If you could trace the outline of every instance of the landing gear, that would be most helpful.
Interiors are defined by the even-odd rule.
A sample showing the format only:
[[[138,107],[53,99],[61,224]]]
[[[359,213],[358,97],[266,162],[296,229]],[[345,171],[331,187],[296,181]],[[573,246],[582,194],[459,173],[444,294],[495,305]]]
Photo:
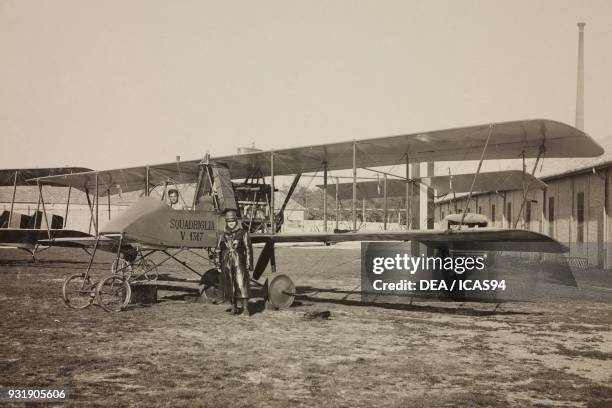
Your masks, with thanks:
[[[71,276],[64,281],[62,288],[62,296],[66,305],[71,308],[76,309],[84,309],[94,302],[96,286],[97,282],[92,281],[87,274],[77,274]]]
[[[282,274],[276,274],[276,268],[274,246],[274,242],[267,242],[260,254],[253,272],[251,282],[255,286],[251,286],[252,292],[258,292],[263,298],[266,303],[266,307],[273,310],[280,310],[289,308],[294,303],[296,289],[295,285],[289,276]],[[224,294],[224,284],[222,272],[218,269],[214,268],[207,271],[203,274],[199,284],[200,294],[213,303],[219,303],[232,300],[229,292]],[[258,281],[262,276],[269,264],[272,272],[269,278],[263,284]],[[247,305],[242,304],[243,310],[248,311]],[[242,305],[233,305],[234,308]]]
[[[204,296],[207,300],[213,303],[222,303],[225,297],[224,292],[223,277],[221,272],[218,269],[214,268],[206,271],[202,276],[200,280],[199,286],[199,290],[200,296]]]
[[[125,309],[129,304],[131,296],[131,288],[129,282],[121,276],[117,275],[112,275],[99,282],[96,292],[96,299],[98,304],[107,312],[118,312]]]
[[[293,303],[295,298],[295,286],[291,279],[286,275],[281,274],[277,275],[269,282],[267,290],[267,302],[272,308],[277,310],[289,308]]]

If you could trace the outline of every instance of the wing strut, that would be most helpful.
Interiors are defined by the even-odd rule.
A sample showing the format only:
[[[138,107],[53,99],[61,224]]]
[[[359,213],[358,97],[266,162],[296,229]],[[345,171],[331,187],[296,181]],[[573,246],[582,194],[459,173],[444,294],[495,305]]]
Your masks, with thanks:
[[[11,226],[12,219],[14,206],[15,197],[16,193],[17,181],[19,171],[17,169],[15,172],[12,196],[11,205],[9,215],[8,224],[8,228],[12,227]]]
[[[336,177],[336,181],[335,200],[335,219],[336,217],[335,226],[336,232],[339,228],[339,177]]]
[[[414,191],[414,184],[411,183],[410,178],[410,169],[408,153],[405,154],[405,158],[406,188],[406,199],[405,208],[406,226],[406,230],[411,229],[412,217],[412,194]],[[400,216],[401,212],[398,212],[398,227],[400,224]]]
[[[536,170],[538,164],[543,154],[546,150],[544,144],[540,145],[538,154],[535,162],[531,172],[531,178],[527,182],[523,190],[523,199],[518,213],[514,224],[514,228],[516,229],[523,210],[526,203],[528,193],[530,185]]]
[[[478,166],[472,182],[466,202],[458,228],[460,229],[463,224],[465,216],[471,200],[474,186],[476,182],[477,178],[482,166],[486,151],[494,129],[493,123],[489,128],[489,132],[484,146]]]
[[[66,206],[64,221],[63,227],[66,228],[67,224],[68,215],[69,209],[70,200],[71,196],[71,192],[72,186],[69,186],[68,189],[67,199]]]
[[[38,180],[37,181],[40,196],[43,209],[43,213],[46,225],[47,230],[48,238],[51,239],[50,225],[49,224],[45,206],[44,199],[42,196],[42,186]]]
[[[37,229],[39,228],[39,224],[38,215],[40,209],[41,195],[39,190],[36,211],[34,217],[34,226],[33,228]]]
[[[145,196],[148,197],[149,195],[149,182],[150,184],[149,177],[149,165],[146,165],[145,172]]]
[[[324,175],[323,208],[324,231],[326,233],[328,229],[327,224],[327,197],[328,175],[328,170],[327,161],[323,162],[324,171]]]
[[[383,230],[387,230],[387,221],[388,203],[388,199],[387,194],[388,196],[387,185],[387,176],[386,172],[383,176],[383,207]]]
[[[274,153],[273,150],[270,154],[270,172],[271,176],[270,181],[271,190],[270,205],[270,219],[272,235],[276,233],[275,220],[275,184],[274,161]]]
[[[111,220],[111,202],[110,189],[107,189],[107,203],[108,215],[108,219]]]
[[[281,227],[284,222],[284,211],[290,200],[301,177],[302,174],[301,171],[296,174],[288,191],[286,195],[285,199],[279,212],[277,218],[276,232],[280,232]]]
[[[90,194],[88,188],[85,188],[85,192],[89,210],[90,210],[90,219],[88,233],[91,234],[91,227],[94,222],[95,224],[93,205],[90,198]],[[94,230],[97,231],[97,227],[98,226],[94,225]]]
[[[357,231],[356,211],[357,189],[357,182],[356,159],[356,142],[353,142],[352,149],[352,165],[353,179],[352,184],[353,182],[352,190],[353,194],[352,199],[352,214],[353,228],[353,232]]]
[[[99,186],[98,173],[96,173],[95,178],[95,195],[96,193],[95,202],[95,224],[96,228],[95,230],[96,236],[98,235],[99,225]],[[44,207],[44,200],[43,202],[43,209]]]

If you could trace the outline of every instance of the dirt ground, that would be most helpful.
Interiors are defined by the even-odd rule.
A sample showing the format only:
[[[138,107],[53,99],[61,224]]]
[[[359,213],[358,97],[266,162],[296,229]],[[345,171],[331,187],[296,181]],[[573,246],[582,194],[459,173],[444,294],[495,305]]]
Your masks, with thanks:
[[[292,277],[302,295],[291,309],[280,311],[263,310],[263,302],[253,299],[253,317],[235,317],[226,313],[227,306],[201,303],[189,292],[161,292],[158,304],[137,307],[112,315],[95,306],[80,311],[65,307],[59,295],[63,278],[86,267],[86,254],[76,249],[50,249],[42,254],[37,264],[31,263],[26,255],[6,250],[0,251],[0,386],[33,387],[67,387],[70,391],[69,400],[59,406],[252,407],[325,407],[531,406],[612,407],[612,290],[595,281],[538,301],[507,302],[498,307],[490,303],[460,303],[418,298],[409,305],[382,300],[374,304],[360,304],[359,252],[357,248],[314,247],[277,249],[278,268]],[[304,320],[303,315],[310,311],[331,311],[330,320]],[[108,273],[109,256],[99,258],[93,266],[99,277]],[[193,276],[168,265],[162,271],[193,280]]]

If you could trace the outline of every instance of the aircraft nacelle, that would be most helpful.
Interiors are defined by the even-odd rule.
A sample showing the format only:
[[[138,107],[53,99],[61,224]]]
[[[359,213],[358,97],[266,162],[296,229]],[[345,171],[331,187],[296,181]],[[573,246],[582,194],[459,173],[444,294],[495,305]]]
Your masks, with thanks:
[[[125,240],[153,246],[161,246],[199,248],[208,248],[216,246],[218,238],[225,226],[223,215],[213,210],[178,210],[170,208],[165,202],[153,197],[143,197],[127,210],[112,220],[100,230],[100,235],[108,235],[121,234]]]

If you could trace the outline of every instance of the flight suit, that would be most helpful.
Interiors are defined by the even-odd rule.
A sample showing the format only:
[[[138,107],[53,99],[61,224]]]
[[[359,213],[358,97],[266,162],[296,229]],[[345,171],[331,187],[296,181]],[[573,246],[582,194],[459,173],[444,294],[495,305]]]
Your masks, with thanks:
[[[248,232],[238,225],[232,231],[226,227],[224,232],[220,237],[217,247],[221,250],[221,264],[222,270],[226,278],[225,280],[230,282],[230,290],[228,294],[231,296],[232,302],[235,306],[238,300],[249,300],[249,284],[250,280],[249,271],[253,269],[253,250],[251,240]]]

